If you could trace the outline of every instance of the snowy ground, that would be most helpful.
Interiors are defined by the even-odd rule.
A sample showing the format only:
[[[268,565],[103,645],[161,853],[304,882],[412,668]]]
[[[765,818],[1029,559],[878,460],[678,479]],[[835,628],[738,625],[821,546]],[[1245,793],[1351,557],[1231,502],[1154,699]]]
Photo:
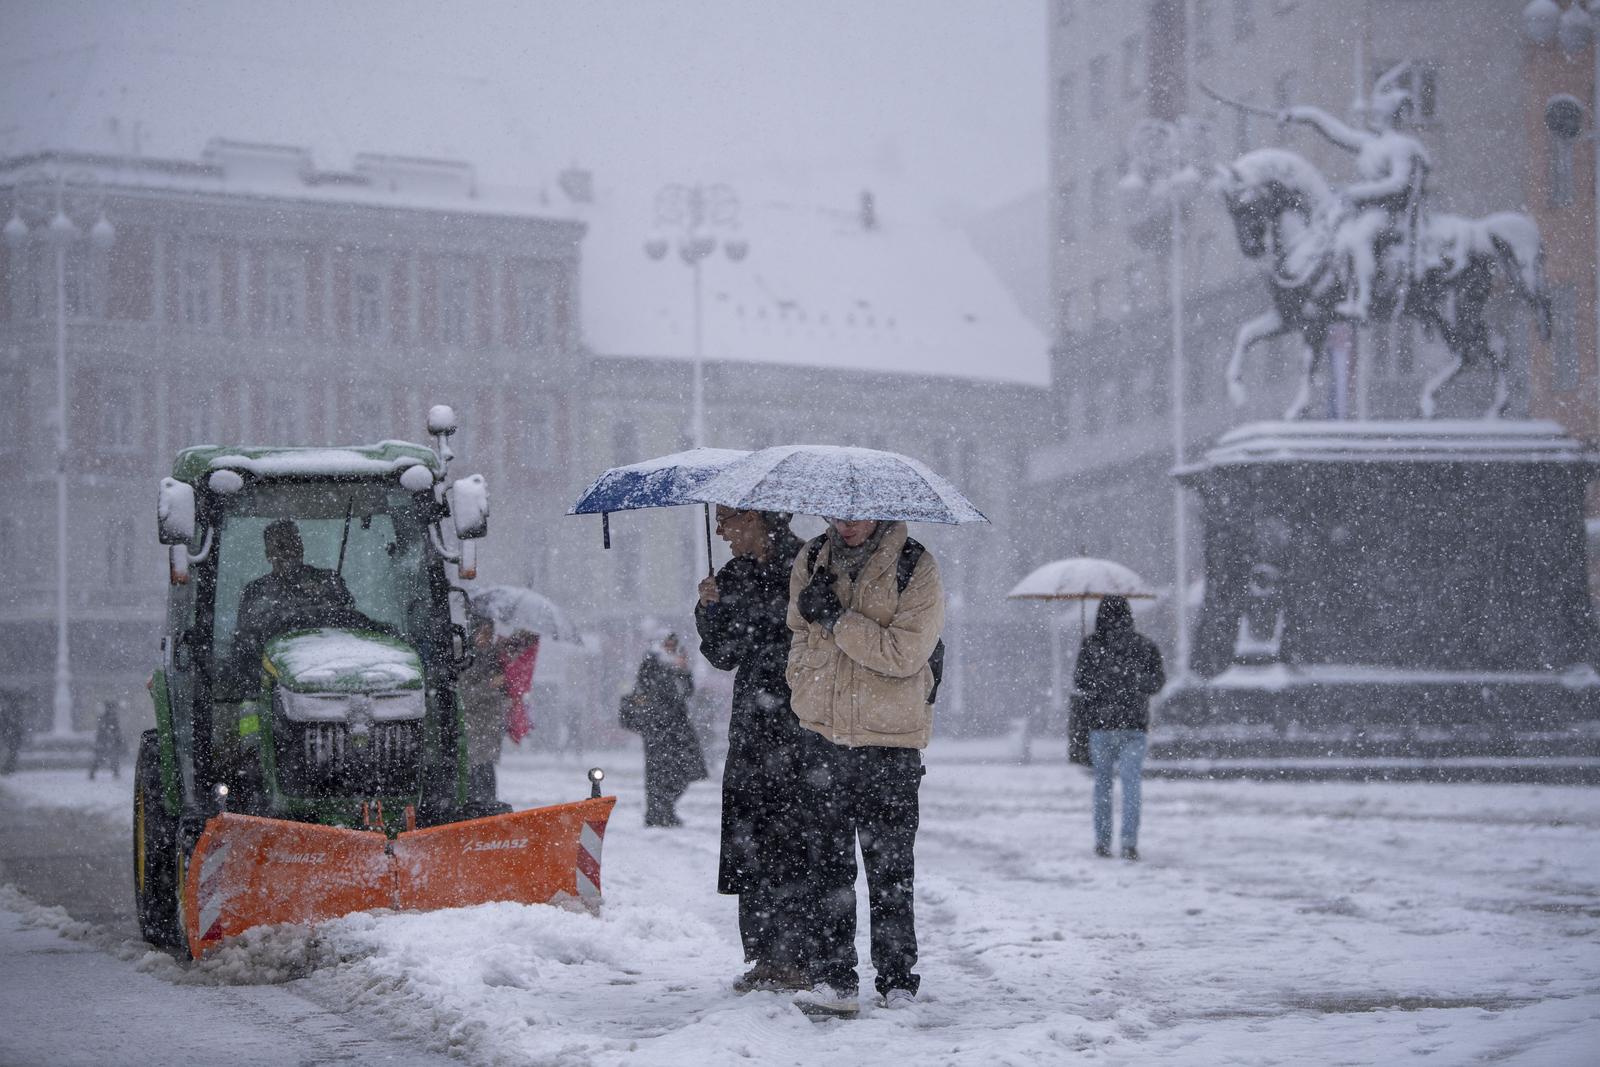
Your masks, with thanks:
[[[877,1062],[990,1065],[1089,1062],[1104,1064],[1595,1064],[1600,1032],[1600,790],[1555,786],[1147,781],[1143,863],[1095,859],[1089,851],[1088,777],[1054,763],[1022,767],[972,761],[972,748],[936,746],[924,786],[917,892],[924,996],[913,1013],[884,1013],[867,1001],[860,1020],[811,1022],[776,994],[732,995],[727,982],[740,971],[732,898],[715,895],[717,788],[700,782],[679,807],[689,825],[673,831],[641,827],[639,755],[631,750],[582,761],[512,754],[502,766],[502,792],[519,807],[582,796],[586,762],[602,762],[621,801],[604,845],[605,912],[599,919],[550,908],[497,905],[426,915],[361,915],[324,925],[311,941],[270,930],[192,968],[144,956],[142,971],[184,985],[291,981],[294,991],[410,1036],[414,1045],[482,1064],[805,1064]],[[88,783],[66,772],[31,771],[0,781],[13,800],[50,804],[57,796],[126,824],[126,783]]]

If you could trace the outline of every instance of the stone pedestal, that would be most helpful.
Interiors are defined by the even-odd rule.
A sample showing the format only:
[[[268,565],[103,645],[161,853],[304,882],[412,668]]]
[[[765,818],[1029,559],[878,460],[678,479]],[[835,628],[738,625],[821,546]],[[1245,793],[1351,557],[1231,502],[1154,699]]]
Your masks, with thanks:
[[[1245,750],[1257,755],[1398,756],[1600,754],[1600,643],[1589,595],[1583,495],[1600,458],[1551,422],[1459,421],[1257,423],[1232,431],[1178,477],[1193,490],[1204,532],[1205,596],[1193,629],[1192,684],[1175,694],[1162,711],[1179,751]]]

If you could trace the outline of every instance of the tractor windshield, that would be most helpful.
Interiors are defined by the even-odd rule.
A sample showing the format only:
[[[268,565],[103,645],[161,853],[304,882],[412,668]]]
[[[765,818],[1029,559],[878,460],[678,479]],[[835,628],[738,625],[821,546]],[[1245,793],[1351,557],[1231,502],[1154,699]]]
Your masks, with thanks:
[[[425,526],[412,494],[395,487],[357,483],[289,484],[263,485],[226,497],[219,523],[213,606],[213,642],[222,694],[240,697],[255,692],[259,682],[261,652],[266,642],[281,632],[321,625],[378,629],[419,644],[430,619]]]

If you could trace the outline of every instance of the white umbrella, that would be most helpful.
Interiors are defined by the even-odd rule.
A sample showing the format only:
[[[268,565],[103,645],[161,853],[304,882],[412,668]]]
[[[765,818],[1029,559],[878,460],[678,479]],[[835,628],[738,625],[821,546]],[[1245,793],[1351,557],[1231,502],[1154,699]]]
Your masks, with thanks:
[[[1154,599],[1157,595],[1153,587],[1130,568],[1109,560],[1081,556],[1053,561],[1036,568],[1015,585],[1006,596],[1012,599],[1065,601],[1076,600],[1080,605],[1080,643],[1087,630],[1087,602],[1110,596],[1119,596],[1129,599]],[[1052,645],[1052,696],[1058,714],[1065,714],[1065,689],[1060,624],[1051,627]],[[1025,720],[1022,760],[1028,762],[1030,737],[1027,730],[1032,720]]]
[[[763,449],[734,462],[694,492],[695,498],[733,508],[783,512],[839,519],[905,521],[957,524],[989,521],[952,483],[911,457],[887,451],[849,446],[813,445],[785,445]]]
[[[1130,568],[1109,560],[1089,557],[1077,557],[1053,561],[1037,568],[1016,584],[1006,596],[1017,599],[1076,600],[1085,601],[1114,595],[1132,599],[1157,597],[1154,588]]]
[[[547,597],[526,588],[502,585],[487,588],[472,594],[470,598],[471,607],[494,621],[496,638],[505,638],[521,632],[539,635],[543,641],[581,643],[581,635],[568,621],[560,608]]]

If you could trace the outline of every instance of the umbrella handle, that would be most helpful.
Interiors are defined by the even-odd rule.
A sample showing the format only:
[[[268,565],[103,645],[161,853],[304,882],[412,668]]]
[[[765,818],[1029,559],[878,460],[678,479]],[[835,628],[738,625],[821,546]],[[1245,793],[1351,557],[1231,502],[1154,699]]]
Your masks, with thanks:
[[[709,503],[704,503],[704,515],[706,539],[706,556],[709,576],[715,576],[712,551],[712,528]]]
[[[609,512],[602,512],[602,523],[603,549],[608,550],[611,548],[611,541],[609,525]]]

